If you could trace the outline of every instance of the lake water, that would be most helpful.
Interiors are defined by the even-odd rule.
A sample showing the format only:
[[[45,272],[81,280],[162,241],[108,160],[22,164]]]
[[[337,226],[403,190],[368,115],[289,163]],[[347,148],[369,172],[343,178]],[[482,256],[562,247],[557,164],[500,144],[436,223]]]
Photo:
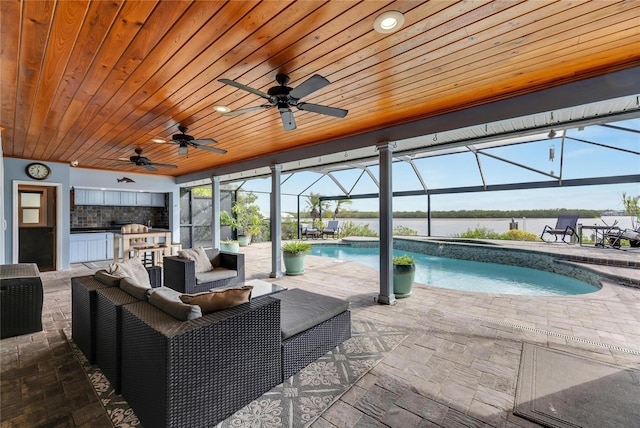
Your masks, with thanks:
[[[492,230],[497,233],[506,233],[510,228],[511,218],[473,219],[444,219],[438,218],[431,221],[431,236],[451,236],[465,232],[469,229],[482,228],[486,228]],[[518,223],[518,229],[536,234],[540,234],[546,225],[555,226],[557,218],[517,218],[513,220]],[[584,225],[612,225],[617,221],[617,225],[622,228],[631,228],[631,217],[627,216],[604,216],[600,219],[594,218],[589,218],[579,219],[578,222]],[[417,231],[419,235],[427,235],[427,219],[393,219],[393,227],[402,226],[407,227]],[[379,224],[378,219],[338,219],[341,223],[345,221],[351,221],[355,224],[362,225],[368,224],[370,229],[379,232]]]

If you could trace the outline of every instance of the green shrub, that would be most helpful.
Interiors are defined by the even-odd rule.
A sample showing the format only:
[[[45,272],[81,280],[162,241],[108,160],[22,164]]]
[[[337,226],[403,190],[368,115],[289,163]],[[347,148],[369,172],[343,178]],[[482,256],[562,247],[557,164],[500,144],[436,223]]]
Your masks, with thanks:
[[[346,221],[340,228],[340,237],[356,236],[373,237],[379,237],[378,233],[370,229],[368,224],[364,225],[356,225],[350,221]]]
[[[419,233],[415,230],[404,226],[399,225],[394,228],[392,234],[396,236],[417,236],[418,234]]]
[[[469,229],[464,233],[452,235],[455,237],[477,239],[515,240],[522,241],[540,241],[539,235],[532,233],[514,229],[502,234],[499,234],[491,229],[484,227],[477,227],[473,230]]]
[[[540,241],[539,235],[529,232],[513,229],[515,230],[510,230],[504,234],[500,235],[499,239],[509,240],[528,241]]]
[[[467,228],[467,231],[460,234],[454,234],[453,237],[467,238],[476,239],[500,239],[500,235],[494,231],[485,227],[477,227],[472,230]]]

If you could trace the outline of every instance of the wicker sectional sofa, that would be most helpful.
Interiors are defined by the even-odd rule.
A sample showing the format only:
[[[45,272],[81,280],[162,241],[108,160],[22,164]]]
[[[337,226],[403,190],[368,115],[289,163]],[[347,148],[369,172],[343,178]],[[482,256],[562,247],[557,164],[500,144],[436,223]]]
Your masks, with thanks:
[[[247,303],[188,320],[182,321],[148,302],[134,297],[117,287],[99,287],[94,277],[72,278],[72,293],[88,294],[81,288],[85,286],[94,292],[96,302],[92,307],[95,320],[95,360],[108,378],[127,400],[144,426],[165,427],[213,426],[274,387],[351,336],[348,302],[295,289],[252,299]],[[155,293],[180,293],[162,286]],[[309,305],[316,307],[314,314],[309,312]],[[300,322],[304,317],[306,324]]]

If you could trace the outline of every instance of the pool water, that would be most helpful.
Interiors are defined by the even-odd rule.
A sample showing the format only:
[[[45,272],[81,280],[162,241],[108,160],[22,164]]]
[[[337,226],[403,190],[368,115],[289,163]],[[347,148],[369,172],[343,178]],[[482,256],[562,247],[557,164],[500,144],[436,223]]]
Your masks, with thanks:
[[[405,254],[413,256],[416,264],[416,282],[433,286],[464,291],[538,296],[543,295],[571,295],[591,293],[600,289],[596,286],[571,278],[552,273],[524,267],[471,261],[439,257],[405,251],[394,250],[394,255]],[[330,257],[356,262],[379,270],[379,248],[361,248],[333,245],[312,245],[311,255]]]

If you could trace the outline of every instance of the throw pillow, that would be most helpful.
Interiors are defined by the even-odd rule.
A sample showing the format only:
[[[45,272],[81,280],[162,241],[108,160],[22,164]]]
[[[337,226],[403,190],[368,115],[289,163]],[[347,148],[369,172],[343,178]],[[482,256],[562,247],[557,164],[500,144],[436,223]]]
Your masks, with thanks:
[[[148,300],[148,296],[153,288],[142,285],[136,284],[130,277],[126,277],[121,279],[119,285],[120,289],[131,295],[139,300],[143,300],[144,301]]]
[[[151,285],[148,273],[144,266],[138,258],[132,258],[121,262],[111,264],[108,273],[121,278],[128,277],[132,279],[137,284],[143,286],[151,287]]]
[[[109,274],[106,270],[102,269],[95,272],[94,276],[97,280],[106,285],[118,287],[121,279],[122,278]]]
[[[148,299],[149,303],[164,312],[182,321],[192,320],[202,316],[202,312],[200,307],[196,305],[192,305],[181,302],[179,298],[179,293],[172,289],[165,287],[161,287],[159,288],[152,289]]]
[[[196,249],[185,249],[178,252],[179,257],[188,259],[194,261],[195,265],[195,273],[207,272],[213,269],[213,267],[203,247],[199,247]]]
[[[244,285],[246,286],[237,287],[190,295],[184,294],[180,296],[181,301],[185,303],[198,305],[201,309],[203,314],[207,314],[213,312],[233,307],[245,303],[249,302],[253,286]]]

